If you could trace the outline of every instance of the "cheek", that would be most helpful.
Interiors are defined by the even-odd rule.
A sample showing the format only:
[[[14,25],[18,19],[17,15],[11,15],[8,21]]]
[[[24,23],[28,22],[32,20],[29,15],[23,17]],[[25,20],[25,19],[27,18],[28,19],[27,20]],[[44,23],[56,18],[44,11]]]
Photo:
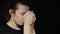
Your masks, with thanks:
[[[19,22],[22,21],[23,21],[23,17],[20,13],[19,11],[16,11],[15,15],[15,19],[14,17],[15,21]]]
[[[18,21],[23,21],[23,16],[17,14],[15,17],[15,20]]]

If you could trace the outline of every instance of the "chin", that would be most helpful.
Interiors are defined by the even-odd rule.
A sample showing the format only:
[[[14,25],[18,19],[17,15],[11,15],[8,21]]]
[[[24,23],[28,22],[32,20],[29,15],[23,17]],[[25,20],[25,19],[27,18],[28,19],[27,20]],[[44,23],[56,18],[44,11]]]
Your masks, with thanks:
[[[19,23],[18,25],[23,25],[23,23]]]
[[[19,25],[23,25],[24,22],[18,22],[15,24]]]
[[[24,24],[20,24],[18,25],[22,25]]]

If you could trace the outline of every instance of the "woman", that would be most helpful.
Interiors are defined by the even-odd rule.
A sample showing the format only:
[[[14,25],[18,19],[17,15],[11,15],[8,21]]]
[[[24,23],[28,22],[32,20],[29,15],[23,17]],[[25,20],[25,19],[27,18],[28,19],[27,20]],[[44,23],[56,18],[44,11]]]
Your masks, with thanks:
[[[0,33],[3,34],[36,34],[35,31],[34,27],[34,23],[36,19],[34,12],[29,10],[29,6],[23,1],[15,0],[14,1],[12,0],[10,4],[9,5],[9,11],[8,11],[10,15],[10,19],[9,20],[6,24],[2,25],[1,25],[0,29]],[[23,28],[23,26],[24,26],[24,27]]]

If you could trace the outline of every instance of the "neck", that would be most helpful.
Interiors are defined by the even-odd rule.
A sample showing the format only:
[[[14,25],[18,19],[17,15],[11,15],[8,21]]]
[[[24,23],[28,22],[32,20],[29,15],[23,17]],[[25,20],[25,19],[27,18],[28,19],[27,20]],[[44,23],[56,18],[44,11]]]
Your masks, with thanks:
[[[20,30],[20,29],[16,24],[12,18],[6,23],[6,24],[12,28],[16,30]]]

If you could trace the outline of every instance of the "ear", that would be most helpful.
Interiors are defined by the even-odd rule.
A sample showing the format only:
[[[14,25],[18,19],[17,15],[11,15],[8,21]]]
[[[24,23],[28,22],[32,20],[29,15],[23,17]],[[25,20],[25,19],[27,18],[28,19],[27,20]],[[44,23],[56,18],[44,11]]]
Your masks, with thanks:
[[[9,13],[12,17],[14,15],[14,11],[11,9],[9,9]]]

